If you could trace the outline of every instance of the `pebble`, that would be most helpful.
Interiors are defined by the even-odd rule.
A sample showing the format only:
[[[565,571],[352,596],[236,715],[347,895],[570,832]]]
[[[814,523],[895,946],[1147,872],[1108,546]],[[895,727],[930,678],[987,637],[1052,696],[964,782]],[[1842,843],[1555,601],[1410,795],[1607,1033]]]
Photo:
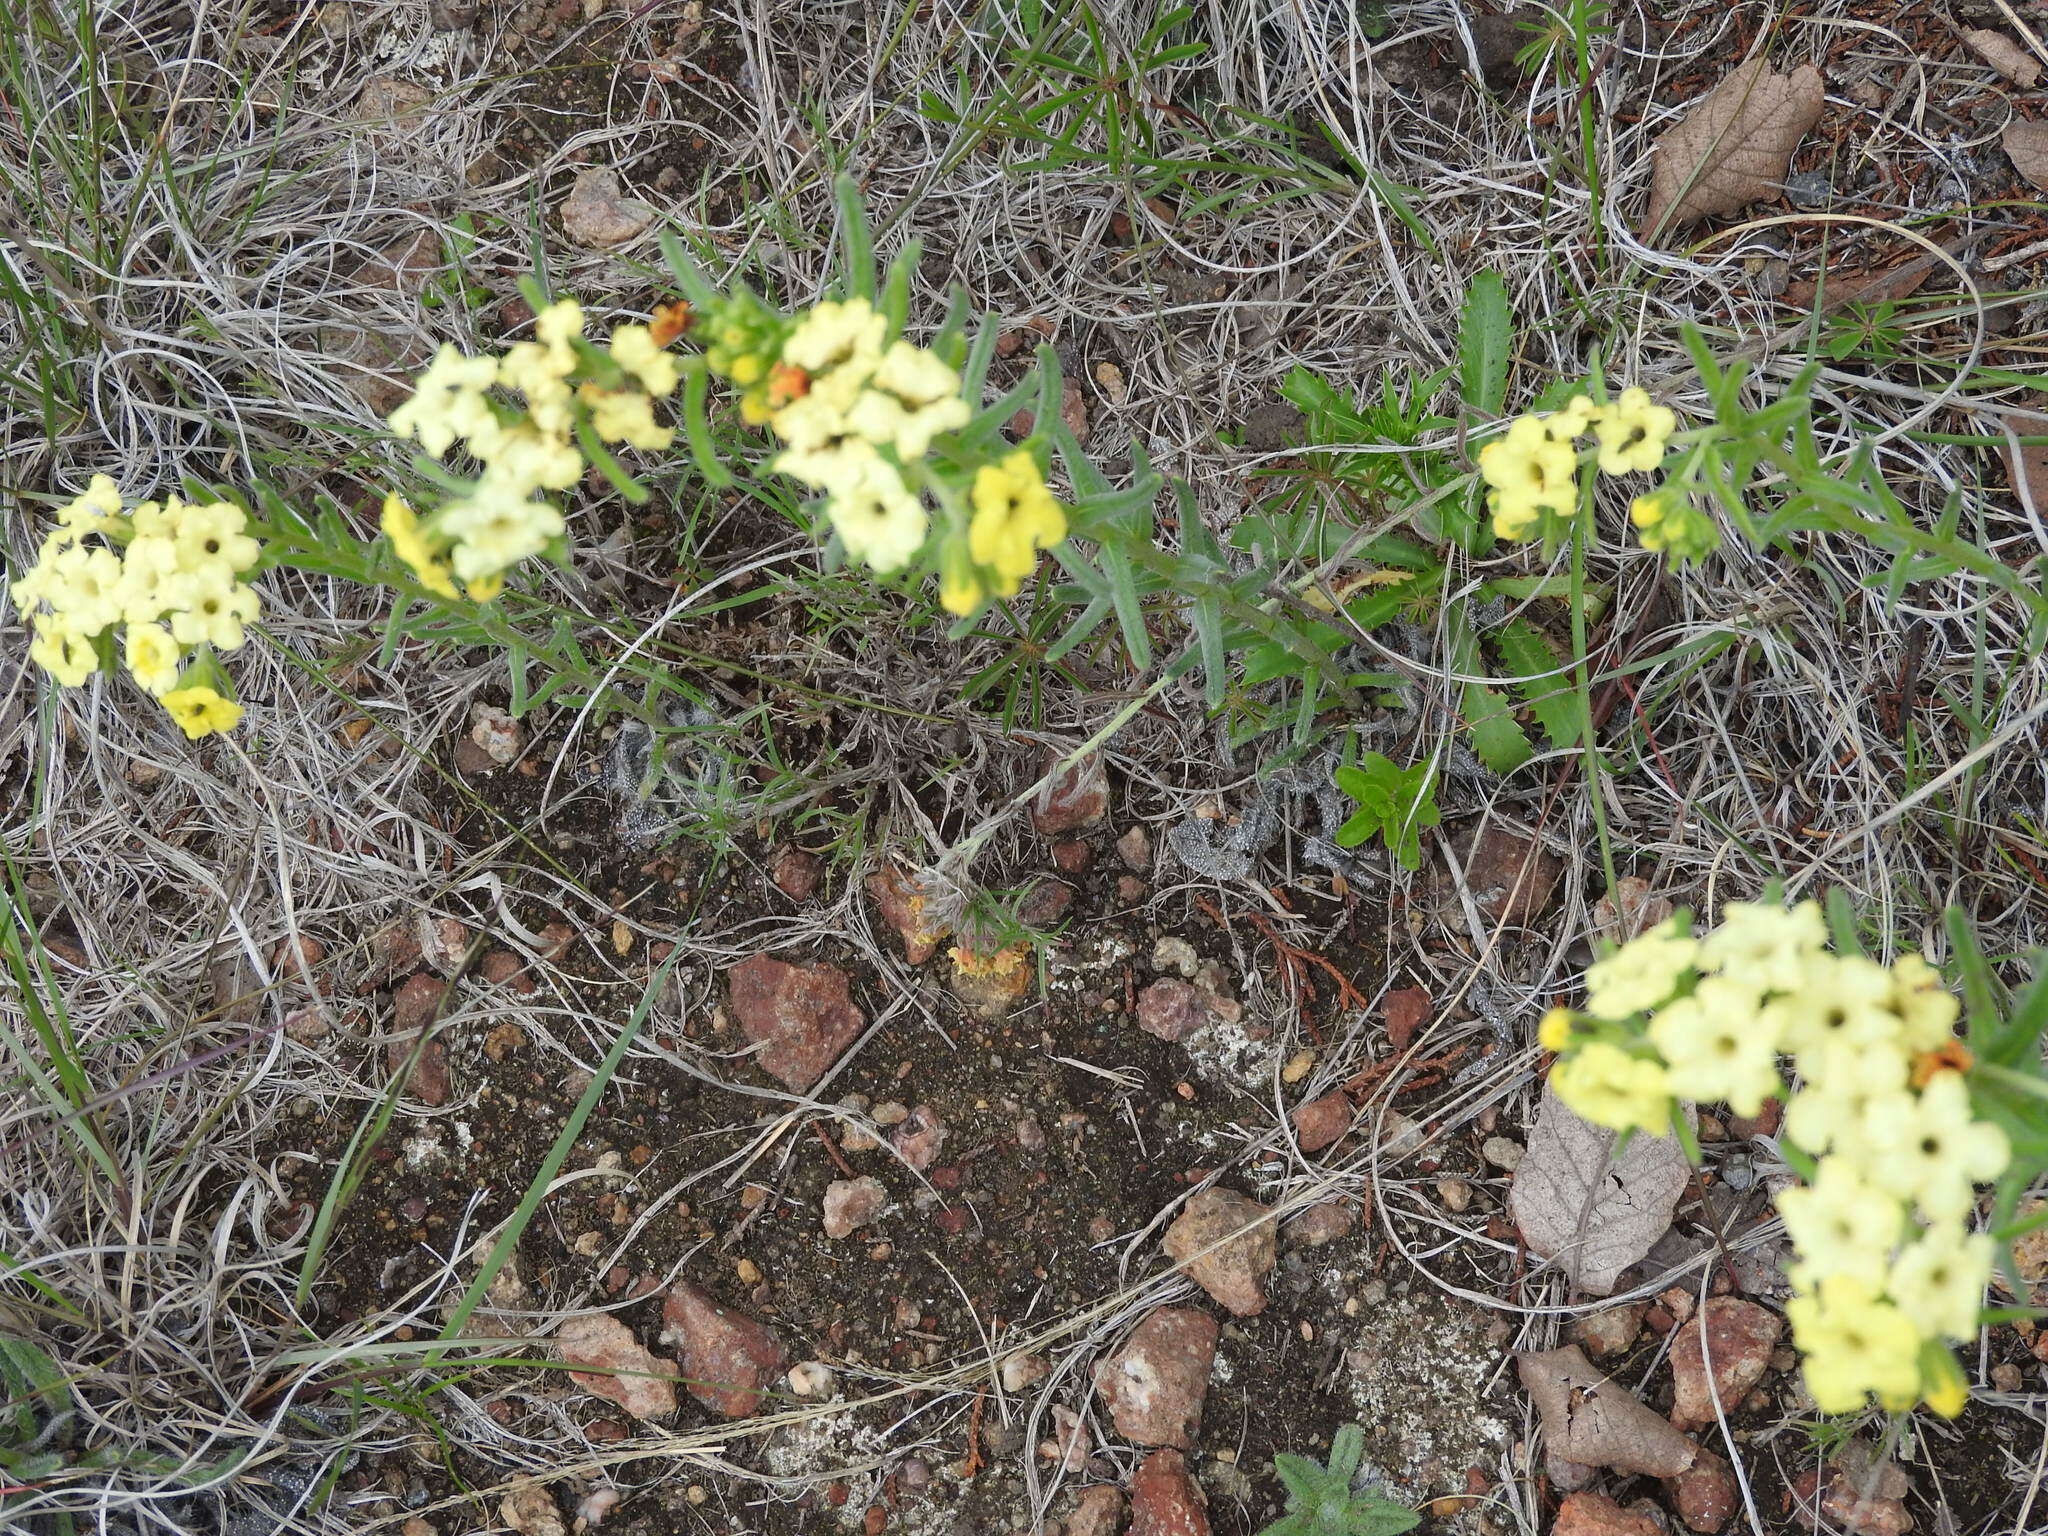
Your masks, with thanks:
[[[1163,978],[1150,983],[1138,996],[1137,1023],[1142,1030],[1170,1043],[1177,1043],[1209,1022],[1209,1009],[1202,995],[1189,982],[1173,978]]]
[[[529,1483],[505,1497],[497,1508],[500,1521],[520,1536],[567,1536],[567,1528],[551,1493],[538,1483]]]
[[[1739,1489],[1728,1462],[1710,1449],[1699,1446],[1696,1460],[1687,1470],[1665,1481],[1672,1495],[1675,1511],[1690,1530],[1709,1536],[1725,1526],[1740,1505]]]
[[[643,201],[623,195],[617,172],[604,166],[581,171],[557,211],[563,232],[572,242],[587,249],[604,249],[622,245],[638,237],[656,221],[656,209]]]
[[[1816,170],[1797,173],[1787,178],[1785,185],[1786,197],[1797,207],[1808,210],[1825,208],[1834,201],[1835,193],[1831,180],[1825,172]]]
[[[819,1361],[801,1362],[790,1369],[785,1379],[790,1391],[798,1397],[822,1399],[830,1396],[836,1383],[836,1376],[829,1366]]]
[[[1460,1178],[1449,1177],[1438,1180],[1436,1187],[1440,1198],[1446,1209],[1454,1213],[1462,1213],[1471,1207],[1474,1195],[1472,1184]]]
[[[1155,971],[1175,971],[1185,978],[1192,978],[1201,964],[1200,957],[1190,942],[1182,937],[1169,935],[1160,938],[1155,944],[1151,959]]]
[[[1646,1516],[1624,1508],[1612,1499],[1597,1493],[1580,1492],[1567,1495],[1558,1509],[1551,1536],[1666,1536],[1663,1528]]]
[[[2003,1393],[2018,1393],[2023,1389],[2024,1381],[2020,1367],[2009,1362],[2002,1362],[1991,1367],[1990,1378],[1994,1389]]]
[[[1136,1444],[1190,1449],[1197,1434],[1220,1330],[1216,1321],[1206,1313],[1192,1308],[1163,1307],[1147,1315],[1117,1352],[1096,1365],[1092,1376],[1119,1434]]]
[[[889,865],[868,878],[866,887],[883,919],[897,934],[904,948],[906,963],[919,966],[929,959],[948,930],[945,925],[927,925],[925,918],[929,897],[916,877]]]
[[[865,1017],[851,1001],[848,973],[831,964],[793,965],[757,954],[727,971],[733,1013],[747,1039],[762,1046],[754,1058],[761,1069],[797,1093],[808,1092],[861,1032]]]
[[[1126,1536],[1211,1536],[1202,1491],[1189,1473],[1181,1451],[1162,1448],[1149,1454],[1130,1479],[1131,1519]]]
[[[1340,1090],[1335,1090],[1297,1107],[1289,1117],[1302,1151],[1310,1153],[1321,1151],[1341,1139],[1352,1123],[1355,1112],[1347,1096]]]
[[[1016,1394],[1045,1377],[1050,1371],[1049,1363],[1042,1356],[1032,1353],[1017,1353],[1004,1358],[999,1367],[999,1380],[1005,1392]]]
[[[1510,1173],[1519,1168],[1525,1155],[1525,1148],[1523,1144],[1502,1136],[1494,1136],[1486,1139],[1481,1148],[1482,1157],[1489,1163]]]
[[[1108,1484],[1098,1484],[1079,1491],[1065,1523],[1066,1536],[1115,1536],[1122,1519],[1124,1499],[1120,1489]]]
[[[679,1348],[681,1371],[691,1395],[707,1408],[728,1418],[746,1418],[755,1412],[767,1387],[785,1368],[785,1355],[775,1332],[752,1319],[719,1303],[708,1293],[685,1281],[670,1286],[663,1308],[664,1328],[662,1340]]]
[[[901,1122],[891,1136],[891,1145],[911,1171],[922,1172],[929,1168],[937,1157],[949,1135],[947,1128],[934,1110],[920,1103]]]
[[[1337,1198],[1319,1202],[1310,1206],[1283,1224],[1282,1235],[1290,1246],[1315,1247],[1324,1246],[1349,1234],[1357,1224],[1357,1211],[1355,1202],[1347,1198]]]
[[[828,1239],[842,1239],[874,1220],[886,1207],[888,1200],[886,1188],[875,1177],[863,1176],[849,1180],[837,1180],[827,1184],[822,1201],[822,1230]]]
[[[1236,1317],[1254,1316],[1266,1308],[1263,1278],[1274,1266],[1276,1241],[1271,1209],[1237,1192],[1212,1187],[1195,1194],[1164,1234],[1163,1246],[1168,1257],[1184,1265],[1187,1276]]]
[[[816,894],[822,881],[824,866],[816,856],[799,849],[786,846],[778,852],[770,869],[770,881],[784,895],[795,901],[804,901]]]
[[[1117,838],[1116,847],[1119,858],[1128,869],[1139,874],[1146,873],[1151,867],[1153,856],[1148,832],[1143,825],[1133,825]]]
[[[1670,1353],[1674,1385],[1673,1421],[1699,1425],[1716,1422],[1716,1398],[1725,1412],[1733,1411],[1750,1389],[1760,1381],[1783,1332],[1783,1321],[1774,1313],[1750,1301],[1732,1297],[1709,1298],[1703,1310],[1676,1330]],[[1711,1381],[1705,1362],[1712,1360]]]
[[[1648,1304],[1639,1302],[1603,1309],[1578,1319],[1573,1326],[1573,1337],[1591,1356],[1602,1357],[1618,1355],[1629,1348],[1640,1335]]]
[[[1296,1052],[1285,1064],[1280,1074],[1283,1084],[1291,1086],[1301,1081],[1312,1071],[1316,1060],[1316,1055],[1312,1050],[1304,1049]]]
[[[1033,799],[1030,815],[1034,828],[1043,835],[1057,836],[1082,830],[1101,822],[1107,811],[1109,788],[1105,761],[1099,752],[1088,752],[1075,763],[1057,771]]]

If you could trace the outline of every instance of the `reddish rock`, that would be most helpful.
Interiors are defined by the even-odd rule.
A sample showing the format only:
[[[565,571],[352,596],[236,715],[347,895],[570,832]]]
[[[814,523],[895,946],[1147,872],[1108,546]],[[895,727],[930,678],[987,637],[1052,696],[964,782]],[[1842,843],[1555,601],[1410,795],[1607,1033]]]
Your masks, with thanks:
[[[409,923],[399,923],[386,926],[371,938],[369,947],[372,963],[357,991],[366,993],[408,973],[421,962],[420,944]],[[85,963],[82,955],[79,964]]]
[[[1141,1029],[1163,1040],[1176,1043],[1210,1021],[1210,1010],[1202,994],[1188,982],[1171,978],[1153,981],[1139,993],[1137,1001],[1137,1022]]]
[[[1355,1203],[1346,1197],[1322,1201],[1310,1206],[1283,1224],[1281,1235],[1292,1246],[1320,1247],[1348,1235],[1356,1226],[1357,1212]]]
[[[1054,836],[1075,832],[1099,823],[1107,812],[1109,788],[1105,763],[1100,753],[1090,752],[1071,765],[1055,773],[1034,798],[1030,814],[1034,828],[1043,835]]]
[[[639,1419],[658,1419],[675,1412],[675,1363],[653,1356],[614,1315],[598,1313],[570,1318],[557,1332],[554,1341],[558,1354],[570,1368],[570,1378],[587,1391],[615,1402]]]
[[[478,965],[482,978],[489,984],[506,986],[521,995],[533,995],[537,990],[537,984],[527,972],[523,959],[509,950],[497,949],[486,953]]]
[[[763,1325],[721,1304],[700,1288],[683,1281],[670,1285],[664,1304],[662,1341],[677,1348],[680,1356],[680,1373],[691,1395],[710,1410],[729,1418],[743,1418],[754,1414],[763,1394],[784,1371],[787,1358],[775,1334]]]
[[[1084,871],[1092,864],[1093,850],[1088,843],[1076,840],[1068,840],[1053,844],[1051,854],[1055,867],[1064,873],[1079,873]]]
[[[813,855],[797,848],[785,846],[776,855],[770,870],[771,882],[786,896],[795,901],[807,900],[817,892],[825,870],[822,861]]]
[[[1189,1277],[1235,1316],[1251,1316],[1263,1311],[1267,1303],[1262,1281],[1275,1262],[1275,1227],[1272,1210],[1234,1191],[1212,1187],[1195,1194],[1164,1235],[1163,1246],[1168,1257],[1183,1265]]]
[[[1569,1494],[1559,1507],[1552,1530],[1552,1536],[1665,1536],[1663,1529],[1647,1516],[1624,1508],[1612,1499],[1598,1493],[1583,1492]]]
[[[1853,1441],[1828,1469],[1828,1479],[1822,1493],[1819,1512],[1828,1529],[1847,1532],[1852,1536],[1902,1536],[1913,1528],[1914,1521],[1904,1502],[1912,1487],[1906,1475],[1894,1461],[1876,1458],[1867,1443]],[[1805,1524],[1815,1525],[1809,1504],[1797,1510]]]
[[[1561,869],[1560,861],[1528,836],[1497,823],[1489,823],[1475,834],[1466,833],[1452,840],[1457,860],[1480,916],[1490,924],[1519,925],[1533,921],[1548,906]],[[1461,909],[1457,883],[1446,867],[1440,886],[1439,904],[1448,909]]]
[[[1290,1117],[1299,1145],[1304,1152],[1312,1153],[1320,1151],[1338,1141],[1350,1127],[1354,1116],[1353,1107],[1345,1094],[1338,1089],[1296,1107]]]
[[[853,1179],[833,1181],[826,1186],[822,1202],[822,1226],[825,1237],[841,1240],[875,1219],[887,1205],[887,1191],[880,1181],[869,1175]]]
[[[793,965],[758,954],[728,970],[733,1012],[748,1040],[763,1044],[755,1059],[764,1071],[798,1093],[808,1091],[861,1032],[865,1018],[851,1002],[847,973],[829,964]]]
[[[1772,1098],[1764,1103],[1755,1117],[1733,1116],[1728,1120],[1728,1129],[1731,1135],[1739,1139],[1776,1135],[1783,1119],[1783,1101]]]
[[[1020,902],[1017,911],[1019,920],[1028,926],[1039,929],[1048,929],[1058,922],[1072,902],[1074,895],[1073,887],[1055,879],[1043,878],[1035,881]]]
[[[1094,1383],[1107,1405],[1119,1435],[1140,1445],[1190,1448],[1197,1432],[1221,1328],[1207,1313],[1190,1308],[1164,1307],[1153,1312],[1140,1323],[1120,1350],[1095,1366]]]
[[[1421,988],[1407,988],[1388,993],[1382,1003],[1390,1042],[1396,1051],[1406,1050],[1417,1031],[1428,1018],[1432,1002],[1431,993]]]
[[[549,923],[542,928],[537,936],[539,940],[538,952],[542,961],[557,962],[566,956],[576,939],[576,931],[569,925],[560,921]]]
[[[1098,1484],[1079,1491],[1065,1523],[1066,1536],[1116,1536],[1123,1512],[1123,1495],[1114,1485]]]
[[[1128,1536],[1211,1536],[1203,1495],[1189,1472],[1181,1451],[1163,1448],[1150,1454],[1130,1478],[1131,1514]]]
[[[1733,1516],[1740,1504],[1739,1487],[1727,1461],[1706,1447],[1698,1447],[1696,1459],[1686,1470],[1666,1480],[1675,1512],[1688,1528],[1705,1536],[1720,1531]]]
[[[929,1168],[939,1154],[949,1133],[939,1116],[928,1105],[918,1104],[891,1135],[891,1145],[910,1169],[919,1173]]]
[[[1634,1303],[1602,1309],[1578,1319],[1573,1328],[1574,1339],[1592,1356],[1615,1356],[1628,1349],[1640,1334],[1648,1303]]]
[[[446,1103],[453,1089],[447,1045],[437,1039],[429,1039],[413,1061],[413,1053],[419,1037],[436,1017],[447,984],[426,974],[415,974],[404,983],[393,997],[393,1029],[396,1037],[387,1044],[387,1069],[395,1074],[405,1070],[409,1061],[413,1064],[404,1089],[429,1106],[437,1107]]]
[[[1761,1380],[1783,1331],[1783,1321],[1774,1313],[1750,1301],[1732,1297],[1709,1298],[1701,1312],[1681,1326],[1674,1335],[1670,1354],[1674,1385],[1673,1421],[1697,1425],[1716,1422],[1715,1399],[1725,1412],[1733,1412],[1745,1394]],[[1710,1382],[1706,1361],[1713,1362]]]
[[[950,931],[948,925],[933,923],[927,917],[928,897],[916,880],[892,865],[869,877],[865,885],[883,919],[898,935],[903,945],[907,964],[921,965],[932,956],[939,941]]]

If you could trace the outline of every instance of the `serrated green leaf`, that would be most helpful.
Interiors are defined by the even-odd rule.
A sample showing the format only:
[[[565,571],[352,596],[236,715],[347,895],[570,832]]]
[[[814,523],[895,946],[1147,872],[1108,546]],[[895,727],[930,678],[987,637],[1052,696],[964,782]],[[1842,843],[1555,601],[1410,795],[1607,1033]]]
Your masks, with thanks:
[[[1577,744],[1581,733],[1577,694],[1569,677],[1558,671],[1559,660],[1540,630],[1527,620],[1517,618],[1509,620],[1495,636],[1508,671],[1518,675],[1512,685],[1541,725],[1551,745],[1564,749]]]
[[[1494,417],[1504,411],[1512,335],[1512,318],[1506,285],[1500,274],[1486,268],[1473,276],[1461,313],[1459,344],[1459,372],[1461,397],[1465,405]]]
[[[1463,685],[1461,711],[1478,757],[1492,772],[1505,775],[1520,767],[1534,755],[1534,749],[1526,734],[1516,721],[1510,703],[1481,682],[1469,681]]]

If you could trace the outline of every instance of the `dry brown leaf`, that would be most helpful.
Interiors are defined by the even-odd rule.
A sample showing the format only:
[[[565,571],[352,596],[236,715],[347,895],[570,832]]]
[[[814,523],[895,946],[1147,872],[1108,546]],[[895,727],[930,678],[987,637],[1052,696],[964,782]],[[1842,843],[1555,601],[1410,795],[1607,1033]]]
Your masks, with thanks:
[[[1548,1351],[1517,1354],[1518,1374],[1540,1414],[1550,1454],[1584,1465],[1661,1478],[1674,1477],[1691,1467],[1698,1453],[1691,1440],[1656,1412],[1635,1398],[1626,1387],[1595,1367],[1576,1345]]]
[[[1923,286],[1934,271],[1935,258],[1922,256],[1878,271],[1827,276],[1825,288],[1827,307],[1831,311],[1853,303],[1873,304],[1903,301]],[[1782,296],[1783,303],[1797,308],[1810,309],[1820,288],[1815,280],[1801,278],[1789,282]]]
[[[1674,1208],[1690,1177],[1690,1167],[1675,1138],[1635,1133],[1619,1156],[1612,1155],[1617,1135],[1578,1116],[1546,1085],[1536,1121],[1510,1190],[1509,1209],[1529,1249],[1541,1257],[1558,1259],[1570,1280],[1589,1295],[1610,1295],[1621,1272],[1645,1256],[1670,1225]]]
[[[1963,34],[1963,41],[1981,60],[2009,80],[2023,87],[2033,87],[2042,77],[2042,65],[2028,50],[1994,29],[1976,29]]]
[[[2020,445],[2006,442],[2003,452],[2009,482],[2024,506],[2029,505],[2042,515],[2048,515],[2048,447]],[[2036,419],[2034,413],[2048,411],[2048,397],[2036,396],[2027,402],[2027,412],[2007,414],[2003,423],[2017,436],[2048,436],[2048,424]]]
[[[1715,89],[1697,101],[1684,120],[1663,134],[1654,151],[1650,197],[1642,237],[1649,241],[1708,217],[1733,213],[1772,193],[1788,172],[1793,152],[1823,111],[1824,87],[1820,71],[1808,64],[1785,76],[1772,71],[1761,57],[1732,71]]]
[[[2004,129],[2001,144],[2019,174],[2038,189],[2048,190],[2048,124],[2016,118]]]

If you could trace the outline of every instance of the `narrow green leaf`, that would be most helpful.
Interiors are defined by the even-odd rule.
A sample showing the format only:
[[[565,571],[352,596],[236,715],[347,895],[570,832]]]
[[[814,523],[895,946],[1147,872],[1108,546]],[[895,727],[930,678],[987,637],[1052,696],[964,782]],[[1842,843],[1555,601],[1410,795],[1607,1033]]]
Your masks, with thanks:
[[[1505,775],[1520,767],[1534,755],[1534,749],[1526,734],[1516,721],[1510,703],[1477,680],[1463,684],[1461,712],[1472,738],[1474,751],[1491,771]]]
[[[1575,689],[1569,676],[1558,671],[1558,660],[1540,629],[1523,618],[1510,619],[1495,636],[1509,672],[1517,675],[1512,685],[1531,710],[1552,746],[1566,749],[1579,740],[1580,720]]]
[[[1474,275],[1461,311],[1459,346],[1459,373],[1462,402],[1473,409],[1496,417],[1504,411],[1512,333],[1512,318],[1506,285],[1500,274],[1487,268]]]

